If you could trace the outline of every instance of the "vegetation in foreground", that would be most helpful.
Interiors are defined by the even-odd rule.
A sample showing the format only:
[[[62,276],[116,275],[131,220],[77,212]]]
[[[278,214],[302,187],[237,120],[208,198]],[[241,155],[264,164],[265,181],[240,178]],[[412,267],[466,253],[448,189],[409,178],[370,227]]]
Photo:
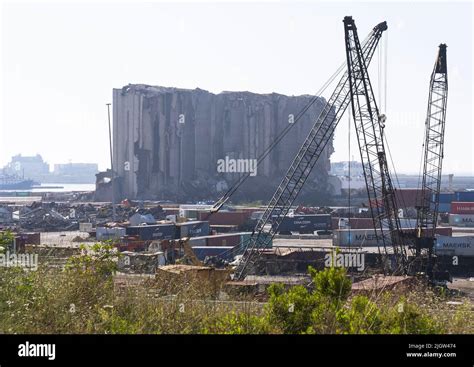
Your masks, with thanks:
[[[95,244],[92,251],[70,258],[64,270],[41,266],[37,271],[26,271],[20,268],[0,268],[0,333],[160,333],[267,334],[377,334],[474,333],[474,317],[471,304],[467,303],[455,309],[449,309],[444,295],[436,295],[427,289],[411,292],[402,298],[386,292],[368,297],[362,295],[350,296],[351,284],[343,268],[330,268],[320,271],[309,269],[313,282],[311,290],[301,286],[286,288],[278,283],[268,288],[268,302],[264,304],[247,300],[227,298],[225,302],[217,300],[220,292],[212,285],[197,279],[182,279],[174,282],[153,280],[122,289],[114,283],[117,254],[110,245]]]

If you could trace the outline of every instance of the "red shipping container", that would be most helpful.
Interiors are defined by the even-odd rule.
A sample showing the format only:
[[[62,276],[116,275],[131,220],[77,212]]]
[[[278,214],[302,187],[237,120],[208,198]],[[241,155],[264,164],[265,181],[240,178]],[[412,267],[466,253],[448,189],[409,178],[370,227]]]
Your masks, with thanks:
[[[452,227],[437,227],[436,230],[436,234],[446,236],[452,236],[453,230],[452,232]]]
[[[451,213],[454,214],[474,214],[474,202],[452,202],[451,205]]]
[[[264,211],[265,211],[265,208],[251,207],[240,207],[235,209],[240,212],[243,212],[252,214],[253,212]]]
[[[422,190],[420,189],[395,189],[395,199],[397,203],[404,207],[414,207],[418,205],[422,197]]]
[[[437,227],[435,232],[437,235],[448,236],[452,236],[452,227]],[[404,233],[411,234],[412,236],[416,236],[417,231],[415,230],[417,229],[404,229],[402,230]],[[426,232],[427,237],[432,235],[432,231],[431,229]]]
[[[209,225],[235,225],[239,226],[245,223],[252,213],[247,212],[229,211],[231,212],[218,212],[214,213],[206,212],[200,211],[202,212],[198,212],[198,221],[209,221]]]

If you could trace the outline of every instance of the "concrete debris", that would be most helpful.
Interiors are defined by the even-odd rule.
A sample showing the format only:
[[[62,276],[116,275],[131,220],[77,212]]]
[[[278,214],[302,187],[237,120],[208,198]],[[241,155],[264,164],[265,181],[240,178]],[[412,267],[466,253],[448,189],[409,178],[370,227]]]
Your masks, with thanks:
[[[125,273],[133,273],[150,274],[154,274],[159,266],[164,266],[166,262],[163,252],[143,253],[139,253],[128,251],[124,251],[119,259],[118,264],[118,271]]]
[[[131,225],[154,224],[159,220],[164,220],[166,215],[162,207],[158,204],[139,202],[128,202],[121,204],[115,206],[115,217],[114,219],[112,204],[108,203],[80,203],[58,202],[34,202],[29,205],[4,206],[0,207],[0,227],[5,229],[9,226],[14,225],[22,230],[47,232],[56,231],[69,231],[80,230],[84,232],[92,232],[93,228],[108,226],[114,226],[109,223],[122,223],[125,225]]]

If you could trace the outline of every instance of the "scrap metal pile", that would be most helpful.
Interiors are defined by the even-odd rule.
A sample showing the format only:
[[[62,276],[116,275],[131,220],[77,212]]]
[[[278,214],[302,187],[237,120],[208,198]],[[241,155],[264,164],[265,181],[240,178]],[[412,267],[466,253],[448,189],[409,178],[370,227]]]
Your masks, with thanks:
[[[11,212],[11,218],[8,224],[13,224],[22,230],[48,232],[51,231],[71,231],[80,229],[80,223],[91,223],[92,227],[103,226],[112,223],[122,223],[130,221],[135,223],[152,223],[165,218],[165,212],[161,206],[155,204],[133,203],[127,200],[120,204],[115,206],[115,215],[111,204],[76,203],[34,202],[30,205],[26,205],[18,207],[8,208]]]

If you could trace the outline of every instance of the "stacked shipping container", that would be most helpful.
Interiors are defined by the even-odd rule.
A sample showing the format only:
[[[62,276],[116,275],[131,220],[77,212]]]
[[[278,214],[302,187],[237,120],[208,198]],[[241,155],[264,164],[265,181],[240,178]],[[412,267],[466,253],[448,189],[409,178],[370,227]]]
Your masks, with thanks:
[[[449,216],[449,221],[450,225],[456,226],[467,227],[474,227],[474,191],[460,191],[454,193],[454,197],[451,203],[451,208]]]
[[[378,246],[379,241],[378,240],[373,229],[340,229],[333,232],[333,246],[344,247],[350,246],[359,247],[365,247]],[[435,230],[437,235],[450,236],[452,235],[452,228],[448,227],[439,227]],[[405,232],[413,231],[413,229],[406,228],[402,230]],[[388,231],[386,231],[388,237],[389,236]]]

